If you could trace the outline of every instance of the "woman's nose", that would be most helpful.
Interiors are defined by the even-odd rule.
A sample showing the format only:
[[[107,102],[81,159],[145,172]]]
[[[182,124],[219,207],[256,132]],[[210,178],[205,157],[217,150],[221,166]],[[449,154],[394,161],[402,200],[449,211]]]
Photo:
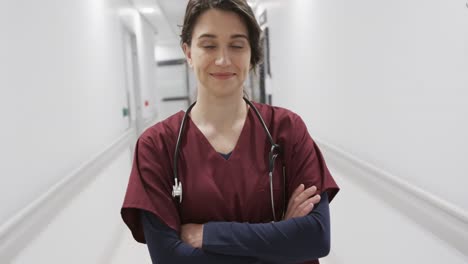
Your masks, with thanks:
[[[216,65],[221,66],[230,65],[231,63],[230,57],[228,51],[225,49],[221,49],[217,56],[215,63]]]

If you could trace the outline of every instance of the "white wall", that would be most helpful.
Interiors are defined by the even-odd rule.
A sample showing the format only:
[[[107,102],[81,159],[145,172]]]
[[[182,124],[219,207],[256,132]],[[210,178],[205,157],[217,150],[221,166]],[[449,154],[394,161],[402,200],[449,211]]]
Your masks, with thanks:
[[[468,154],[468,107],[466,103],[468,96],[468,11],[463,2],[438,0],[421,1],[373,1],[369,0],[347,1],[316,1],[296,0],[269,5],[268,15],[271,34],[273,84],[275,92],[273,103],[291,108],[302,114],[314,136],[331,143],[369,162],[467,210],[468,206],[468,196],[464,186],[468,186],[468,163],[464,162]]]
[[[0,227],[51,187],[116,140],[128,129],[128,117],[123,117],[122,108],[127,107],[124,46],[124,26],[129,16],[134,20],[129,29],[136,35],[139,59],[139,80],[143,102],[148,99],[150,105],[143,109],[143,116],[148,119],[155,118],[154,97],[155,80],[154,49],[155,42],[153,29],[132,10],[127,1],[98,1],[92,0],[63,2],[50,0],[40,1],[0,1],[0,85],[1,89],[0,106],[2,125],[0,132],[0,198],[2,205],[0,212]],[[115,164],[119,169],[113,170],[111,175],[96,175],[99,185],[85,191],[78,201],[65,209],[70,215],[61,216],[45,230],[38,242],[28,245],[27,253],[21,254],[17,263],[30,263],[34,259],[44,259],[48,256],[57,263],[71,262],[63,258],[66,254],[53,251],[70,252],[65,249],[56,247],[72,241],[62,237],[65,226],[74,229],[69,238],[82,231],[81,237],[89,232],[96,234],[96,244],[88,244],[90,248],[102,242],[104,235],[108,241],[114,237],[107,237],[117,225],[122,225],[118,209],[122,203],[125,184],[120,180],[123,174],[128,181],[129,159],[118,159]],[[94,217],[102,220],[94,225],[86,223],[87,232],[76,228],[85,221],[84,217]],[[87,260],[101,248],[97,248],[83,259]],[[77,263],[93,263],[76,258]],[[47,254],[58,253],[56,257]],[[91,205],[94,198],[96,205]],[[103,193],[110,196],[101,197]]]
[[[406,1],[402,0],[392,1],[359,0],[355,1],[337,0],[333,1],[303,0],[282,1],[262,0],[257,11],[258,15],[266,8],[270,33],[272,78],[269,83],[273,92],[273,103],[296,111],[304,118],[313,137],[329,143],[380,169],[400,178],[446,201],[464,213],[468,212],[467,178],[468,134],[468,45],[468,10],[463,1],[426,0]],[[390,252],[385,239],[399,244],[399,238],[382,238],[376,241],[348,240],[346,235],[335,231],[334,241],[357,251],[367,247],[376,252]],[[359,195],[345,190],[336,198],[350,207],[354,207]],[[404,239],[422,244],[427,237],[415,231],[405,235]],[[349,250],[342,253],[342,263],[357,263],[360,259]],[[444,242],[438,241],[424,253],[437,259],[439,251],[431,249],[446,246]],[[355,227],[340,218],[340,230],[365,228],[369,221]],[[381,204],[366,203],[370,217],[380,209]],[[353,181],[353,175],[342,175],[344,189]],[[354,217],[355,213],[348,210],[338,217]],[[443,263],[456,263],[457,252],[453,250],[454,259]],[[390,215],[399,213],[388,208]]]

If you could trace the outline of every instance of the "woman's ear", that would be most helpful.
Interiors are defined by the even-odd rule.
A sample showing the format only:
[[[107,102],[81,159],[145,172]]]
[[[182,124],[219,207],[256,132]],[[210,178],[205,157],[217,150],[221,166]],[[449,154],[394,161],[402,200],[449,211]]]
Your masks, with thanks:
[[[190,46],[186,43],[183,43],[183,46],[182,46],[184,54],[185,54],[186,59],[189,66],[190,67],[192,67],[192,63],[191,50]]]

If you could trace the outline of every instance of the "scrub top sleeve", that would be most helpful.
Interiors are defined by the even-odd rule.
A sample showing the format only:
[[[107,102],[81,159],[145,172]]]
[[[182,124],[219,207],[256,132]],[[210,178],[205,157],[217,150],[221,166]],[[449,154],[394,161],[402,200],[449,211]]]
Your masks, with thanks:
[[[300,116],[296,115],[293,124],[293,136],[294,140],[291,151],[288,180],[288,197],[291,197],[292,193],[300,184],[304,184],[306,189],[314,185],[318,188],[316,193],[328,192],[329,202],[333,199],[339,190],[338,186],[329,172],[322,154],[319,148],[310,135],[304,122]]]
[[[153,138],[142,136],[137,141],[132,169],[121,213],[123,219],[132,232],[134,238],[139,242],[146,243],[140,217],[140,209],[148,211],[154,214],[165,224],[177,232],[180,232],[180,219],[176,203],[172,196],[172,190],[173,180],[170,168],[170,161],[168,152],[165,147],[163,138],[158,138],[162,141],[155,142]]]

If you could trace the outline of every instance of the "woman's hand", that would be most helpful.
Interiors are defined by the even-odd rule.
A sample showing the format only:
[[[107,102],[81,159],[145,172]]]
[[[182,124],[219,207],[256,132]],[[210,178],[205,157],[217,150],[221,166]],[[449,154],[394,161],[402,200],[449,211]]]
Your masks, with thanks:
[[[181,240],[186,243],[196,248],[201,248],[203,243],[203,225],[201,224],[185,224],[181,226]]]
[[[305,187],[304,184],[300,184],[295,190],[292,195],[288,203],[287,210],[283,220],[286,220],[292,218],[305,216],[311,212],[315,204],[319,203],[321,198],[318,194],[314,195],[318,189],[314,186],[310,187],[304,190]]]

